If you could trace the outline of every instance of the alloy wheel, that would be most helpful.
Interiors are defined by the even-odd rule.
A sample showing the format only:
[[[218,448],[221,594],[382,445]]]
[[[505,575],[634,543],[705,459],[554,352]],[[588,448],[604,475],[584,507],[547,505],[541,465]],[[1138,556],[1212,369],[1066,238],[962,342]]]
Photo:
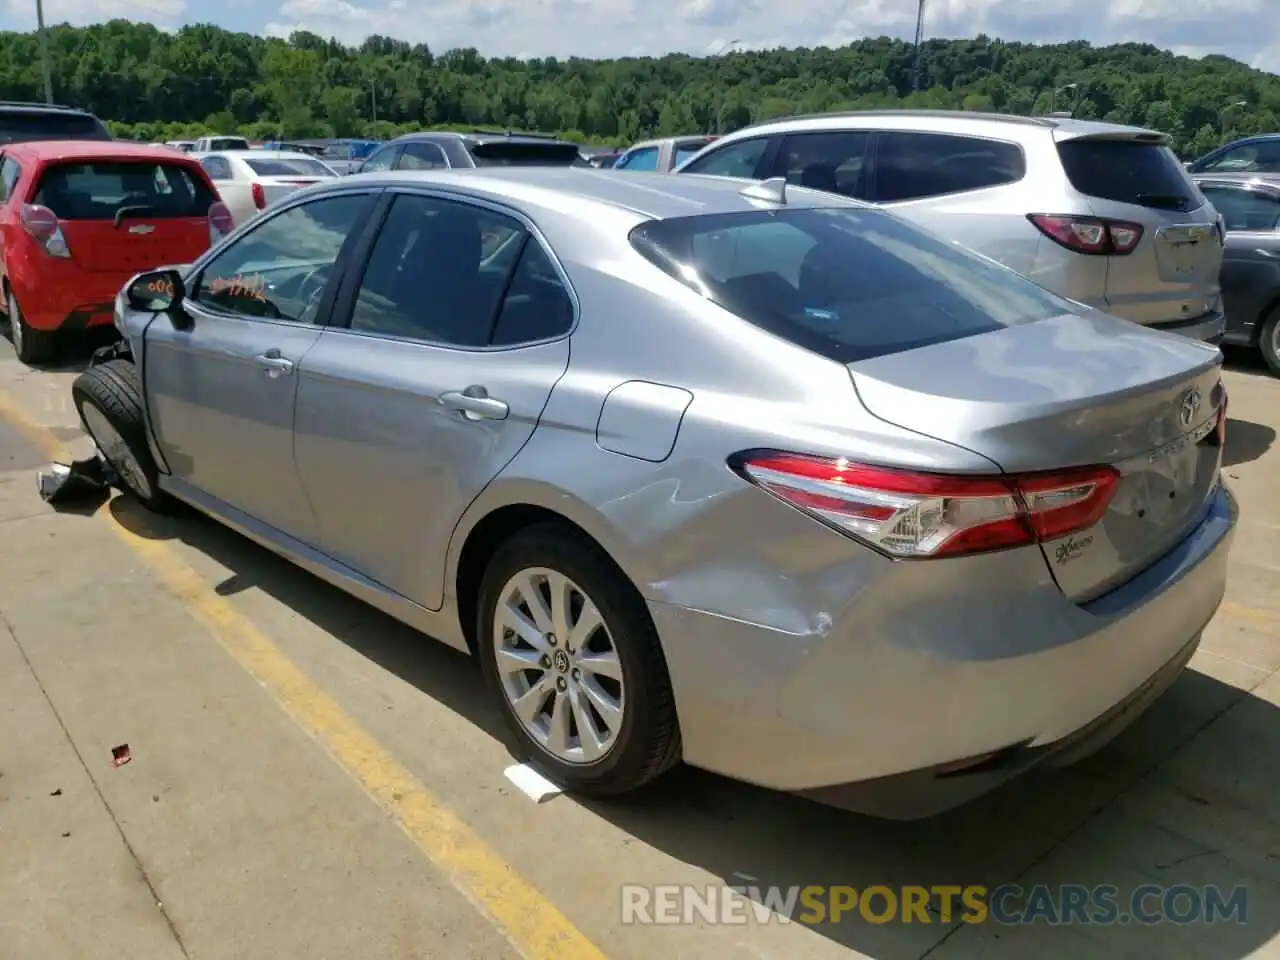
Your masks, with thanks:
[[[599,762],[614,748],[625,716],[626,702],[621,663],[612,637],[596,604],[578,584],[557,571],[545,568],[526,568],[510,578],[499,593],[492,634],[498,673],[507,702],[527,733],[542,750],[563,763],[583,765]]]

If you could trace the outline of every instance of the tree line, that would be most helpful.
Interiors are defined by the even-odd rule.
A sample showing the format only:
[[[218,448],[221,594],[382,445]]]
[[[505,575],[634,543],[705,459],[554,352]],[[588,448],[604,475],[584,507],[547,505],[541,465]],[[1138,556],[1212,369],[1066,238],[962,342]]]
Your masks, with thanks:
[[[427,46],[374,35],[355,48],[303,31],[284,39],[260,37],[199,23],[169,34],[147,24],[116,20],[88,27],[52,26],[49,31],[55,100],[91,110],[109,123],[115,135],[145,140],[182,139],[208,132],[239,133],[254,139],[347,136],[386,137],[425,127],[496,127],[554,133],[580,141],[620,145],[649,136],[727,131],[776,116],[836,110],[912,107],[1031,113],[1072,110],[1078,115],[1159,129],[1171,135],[1180,155],[1195,156],[1229,139],[1256,132],[1280,131],[1280,78],[1224,57],[1186,58],[1144,43],[1095,47],[1085,42],[1038,46],[980,37],[926,42],[920,90],[913,89],[913,46],[887,37],[863,39],[846,47],[733,52],[712,58],[682,55],[604,60],[487,58],[471,47],[435,53]],[[0,31],[0,89],[9,100],[44,99],[37,36]]]

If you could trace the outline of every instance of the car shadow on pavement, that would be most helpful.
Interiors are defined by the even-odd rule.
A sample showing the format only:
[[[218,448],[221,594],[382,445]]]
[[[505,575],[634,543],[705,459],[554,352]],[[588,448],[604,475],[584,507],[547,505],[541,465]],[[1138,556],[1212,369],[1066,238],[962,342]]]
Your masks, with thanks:
[[[1276,378],[1263,359],[1259,349],[1229,344],[1223,344],[1221,348],[1224,358],[1226,368],[1234,372],[1272,379]]]
[[[1227,438],[1223,458],[1223,466],[1228,467],[1257,460],[1267,453],[1276,439],[1276,430],[1270,426],[1229,417],[1227,421]]]
[[[636,840],[711,875],[710,883],[743,888],[751,898],[784,900],[794,888],[823,886],[818,901],[878,887],[1023,887],[1003,901],[1006,917],[1025,905],[1038,883],[1050,887],[1115,885],[1120,912],[1127,913],[1131,890],[1142,885],[1221,890],[1224,901],[1241,885],[1247,886],[1246,922],[1136,924],[964,923],[958,895],[951,917],[943,916],[938,897],[929,904],[928,922],[876,921],[887,901],[877,893],[868,920],[857,905],[836,922],[796,906],[795,920],[834,945],[880,960],[975,958],[1063,960],[1177,956],[1210,960],[1238,960],[1258,951],[1280,933],[1280,710],[1263,699],[1194,670],[1194,664],[1158,702],[1103,751],[1069,769],[1034,773],[966,806],[922,822],[878,821],[684,767],[625,799],[576,802]],[[116,520],[142,537],[181,540],[234,573],[218,590],[226,595],[255,587],[497,739],[499,722],[471,659],[416,633],[192,510],[157,518],[122,496],[110,502]],[[647,877],[649,884],[689,878],[687,868],[674,866],[672,878]],[[1141,902],[1148,911],[1162,905],[1159,893]],[[621,891],[602,888],[600,895],[620,902]],[[1173,909],[1188,911],[1187,889]],[[629,882],[624,862],[618,866],[618,883]],[[743,929],[734,939],[749,944],[751,932]]]

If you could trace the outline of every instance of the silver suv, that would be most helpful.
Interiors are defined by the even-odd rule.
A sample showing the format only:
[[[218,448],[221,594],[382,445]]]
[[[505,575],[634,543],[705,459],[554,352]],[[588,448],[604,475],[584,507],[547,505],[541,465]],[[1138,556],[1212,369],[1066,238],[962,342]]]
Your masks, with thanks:
[[[1092,121],[941,111],[885,111],[823,114],[770,121],[721,137],[674,172],[765,179],[784,176],[789,183],[838,193],[889,206],[896,214],[1002,263],[1058,294],[1130,320],[1214,343],[1225,331],[1219,285],[1224,230],[1217,212],[1196,187],[1159,132]]]

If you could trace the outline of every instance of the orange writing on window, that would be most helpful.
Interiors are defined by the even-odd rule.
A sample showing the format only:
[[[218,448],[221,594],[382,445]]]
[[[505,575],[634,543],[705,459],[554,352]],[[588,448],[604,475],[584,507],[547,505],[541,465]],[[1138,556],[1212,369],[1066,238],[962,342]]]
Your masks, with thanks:
[[[212,278],[210,285],[210,293],[237,299],[254,299],[266,303],[266,278],[260,274],[248,275],[237,274],[229,278]]]

